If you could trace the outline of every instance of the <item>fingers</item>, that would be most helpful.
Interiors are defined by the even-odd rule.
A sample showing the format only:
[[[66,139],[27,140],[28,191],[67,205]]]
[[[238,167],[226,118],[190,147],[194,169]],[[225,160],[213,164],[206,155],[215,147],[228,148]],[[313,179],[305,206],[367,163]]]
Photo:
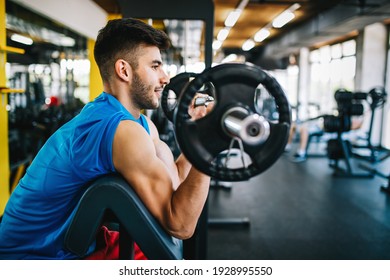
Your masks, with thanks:
[[[195,120],[199,119],[203,117],[209,112],[210,112],[213,104],[214,98],[206,94],[198,93],[197,93],[191,102],[191,106],[189,107],[188,112],[191,117],[191,119]]]
[[[194,103],[194,107],[201,106],[203,106],[207,107],[209,103],[214,101],[214,98],[210,96],[201,96],[196,98],[195,97]]]
[[[195,107],[199,106],[204,105],[204,102],[202,105],[202,101],[203,102],[209,97],[209,95],[200,93],[197,93],[194,97],[191,102],[191,107],[195,108]]]

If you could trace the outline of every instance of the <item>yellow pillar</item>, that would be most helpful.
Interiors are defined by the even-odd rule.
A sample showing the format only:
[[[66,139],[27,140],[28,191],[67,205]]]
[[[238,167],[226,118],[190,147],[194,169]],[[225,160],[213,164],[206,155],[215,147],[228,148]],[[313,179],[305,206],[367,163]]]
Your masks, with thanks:
[[[107,21],[115,19],[119,19],[123,17],[122,16],[121,14],[108,14],[107,19]]]
[[[95,41],[90,39],[88,39],[88,45],[87,43],[88,51],[88,56],[90,63],[90,76],[89,89],[90,91],[89,96],[89,100],[91,101],[95,99],[103,90],[103,84],[100,75],[98,67],[95,61],[93,52]]]
[[[4,93],[0,93],[0,215],[2,215],[4,211],[5,206],[9,198],[9,183],[10,173],[9,158],[8,135],[8,114],[6,110],[7,100],[8,96]],[[6,43],[6,27],[5,0],[0,0],[0,46],[5,47]],[[6,59],[6,51],[0,51],[0,87],[6,87],[6,75],[5,71]]]

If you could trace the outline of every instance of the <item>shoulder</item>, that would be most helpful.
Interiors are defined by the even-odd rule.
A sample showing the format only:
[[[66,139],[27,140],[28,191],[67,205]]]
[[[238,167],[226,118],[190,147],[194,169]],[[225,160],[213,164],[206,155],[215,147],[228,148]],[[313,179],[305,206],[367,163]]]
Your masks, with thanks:
[[[147,132],[141,125],[131,120],[122,120],[118,125],[114,135],[113,148],[113,154],[114,166],[119,167],[123,161],[127,161],[130,155],[135,161],[144,159],[143,157],[147,156],[151,153],[155,153],[153,142],[150,135]]]
[[[145,138],[145,137],[150,139],[149,135],[143,126],[136,122],[132,120],[127,119],[123,119],[119,121],[115,134],[115,137],[119,137],[119,138],[123,137],[126,139],[136,138],[140,137],[141,138]]]

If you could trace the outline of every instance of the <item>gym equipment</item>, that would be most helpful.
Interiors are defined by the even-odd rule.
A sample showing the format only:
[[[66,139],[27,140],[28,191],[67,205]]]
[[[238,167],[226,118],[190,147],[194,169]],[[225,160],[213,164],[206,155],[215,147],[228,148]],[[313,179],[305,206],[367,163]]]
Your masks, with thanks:
[[[133,240],[138,245],[148,259],[183,259],[183,246],[182,241],[168,235],[146,208],[132,188],[122,177],[116,174],[112,174],[99,178],[90,184],[77,205],[75,213],[70,225],[66,233],[64,245],[67,249],[81,258],[85,257],[89,247],[95,239],[100,226],[105,223],[119,223],[120,241],[119,255],[120,259],[128,259],[133,257],[132,252]]]
[[[174,116],[175,132],[180,149],[192,164],[198,169],[216,179],[223,181],[243,181],[261,173],[272,165],[283,152],[288,139],[289,128],[291,121],[291,113],[289,104],[282,89],[275,79],[258,67],[251,64],[226,63],[207,69],[193,79],[182,93]],[[212,111],[203,118],[193,121],[188,117],[188,109],[195,94],[201,90],[207,82],[213,84],[215,91],[215,103]],[[262,84],[275,100],[280,118],[272,122],[268,120],[257,111],[255,101],[256,90]],[[243,166],[238,168],[230,168],[226,165],[222,166],[217,164],[217,158],[220,153],[228,151],[227,159],[234,145],[237,144],[241,152]],[[250,157],[251,163],[247,165],[244,159],[244,153]]]
[[[190,80],[196,76],[196,74],[191,72],[184,72],[177,75],[171,79],[169,84],[164,87],[161,98],[161,106],[166,116],[172,123],[173,119],[174,110],[176,107],[177,101],[181,93],[186,87],[189,84]]]
[[[327,155],[323,152],[316,153],[310,152],[309,153],[311,144],[314,140],[315,137],[317,144],[321,142],[321,137],[323,137],[324,133],[324,131],[322,130],[316,130],[318,131],[311,132],[309,133],[308,140],[306,147],[306,157],[317,158],[327,157],[325,156]]]
[[[173,117],[174,111],[177,105],[177,101],[182,92],[186,87],[192,78],[193,79],[197,74],[190,72],[184,72],[177,75],[171,79],[169,84],[164,87],[161,98],[161,105],[158,109],[153,112],[151,119],[155,124],[158,130],[160,135],[160,139],[166,143],[170,148],[176,159],[180,153],[179,148],[176,142],[173,126]],[[197,98],[195,106],[207,105],[213,99],[211,95],[208,99],[202,98]],[[201,90],[205,93],[213,94],[213,86],[209,84]]]
[[[372,135],[373,125],[375,114],[377,111],[377,109],[384,108],[383,107],[387,100],[387,93],[383,87],[373,87],[368,93],[370,109],[371,109],[371,116],[369,130],[366,138],[367,144],[363,145],[353,145],[354,148],[361,149],[369,149],[369,155],[363,155],[356,151],[353,152],[353,155],[358,158],[369,161],[372,163],[380,162],[390,156],[390,150],[382,146],[382,135],[379,136],[380,141],[378,145],[373,145],[371,141]],[[383,117],[382,115],[380,133],[383,134]]]
[[[351,130],[351,116],[358,116],[363,115],[364,111],[364,107],[361,101],[367,99],[367,94],[362,92],[357,92],[353,93],[345,89],[339,89],[335,91],[334,97],[336,101],[338,114],[337,116],[331,115],[324,115],[324,130],[327,132],[346,132]]]
[[[212,227],[217,228],[230,226],[234,226],[249,227],[250,225],[250,219],[247,217],[243,217],[239,218],[209,218],[207,224],[209,228]],[[210,186],[211,187],[228,190],[230,191],[232,188],[231,182],[220,182],[220,181],[213,178],[212,179]],[[227,154],[220,154],[217,159],[219,162],[216,164],[222,164],[223,161],[226,161],[226,158]],[[231,156],[236,156],[239,154],[231,154]]]
[[[361,101],[367,99],[367,94],[361,92],[353,93],[344,89],[340,89],[336,91],[334,96],[337,103],[338,116],[330,115],[324,115],[324,132],[337,132],[337,138],[328,140],[327,151],[328,157],[330,160],[329,166],[333,168],[335,171],[333,175],[340,177],[372,178],[374,176],[370,173],[358,173],[353,170],[350,160],[352,153],[352,146],[349,141],[344,139],[342,134],[351,130],[351,123],[352,125],[351,116],[358,116],[362,115],[364,111],[363,105]],[[339,160],[344,160],[346,167],[342,169],[339,165]]]
[[[197,74],[190,72],[184,72],[177,75],[171,79],[169,84],[164,87],[161,98],[161,106],[165,115],[169,121],[173,122],[173,117],[175,109],[176,109],[178,100],[184,90],[185,90],[189,83]],[[204,85],[198,92],[203,93],[210,95],[206,98],[202,97],[197,98],[194,105],[195,107],[204,105],[207,106],[210,102],[214,101],[215,91],[213,84],[209,82]]]
[[[349,155],[359,159],[367,160],[373,163],[379,162],[390,156],[390,151],[386,148],[382,146],[381,142],[377,145],[373,145],[371,141],[374,118],[378,109],[383,107],[387,99],[387,93],[383,87],[374,87],[368,92],[357,92],[353,93],[343,89],[339,89],[335,94],[339,113],[338,116],[332,115],[322,115],[301,121],[299,122],[307,122],[322,118],[324,121],[324,129],[328,132],[346,132],[350,130],[351,122],[350,117],[356,115],[363,115],[364,111],[362,100],[366,101],[369,105],[371,111],[371,115],[369,129],[366,137],[360,139],[366,142],[365,144],[351,144],[350,147]],[[329,149],[331,154],[330,158],[334,159],[335,154],[332,154],[337,148],[334,141]],[[380,132],[383,133],[383,117],[382,119]],[[342,157],[343,153],[339,153],[335,152]],[[321,131],[317,135],[322,136]],[[381,135],[378,139],[382,139]],[[311,139],[309,139],[308,144],[309,144]],[[362,149],[364,149],[364,154]]]
[[[178,106],[174,115],[175,130],[178,143],[182,151],[186,156],[196,167],[212,177],[216,181],[236,181],[245,180],[260,173],[274,163],[284,149],[288,136],[291,114],[289,105],[278,83],[259,68],[248,64],[224,64],[207,70],[195,77],[181,94]],[[237,225],[247,227],[251,224],[248,218],[231,218],[215,219],[207,217],[208,201],[203,211],[194,237],[185,242],[185,257],[195,259],[205,259],[206,252],[207,228],[216,227]],[[199,92],[205,92],[215,97],[215,103],[211,112],[205,117],[194,122],[190,120],[187,112],[194,95]],[[188,151],[196,156],[197,152],[202,157],[205,144],[209,144],[216,148],[210,157],[210,161],[204,167],[201,161],[198,166],[183,148],[183,140],[188,146]],[[244,156],[249,154],[259,152],[259,156],[265,163],[264,169],[257,169],[257,162],[252,164],[249,171],[245,163]],[[238,169],[231,169],[227,163],[240,154],[243,167]],[[272,142],[277,151],[274,159],[267,158],[267,152],[273,153],[272,148]],[[279,136],[281,150],[278,150],[278,141],[274,139],[267,143],[273,133],[275,138]],[[234,144],[239,144],[239,153],[232,153]],[[269,103],[276,104],[275,111],[271,114]],[[261,86],[265,86],[266,92],[259,98]],[[180,120],[185,127],[187,131],[180,126]],[[194,134],[185,136],[189,130]],[[198,145],[197,148],[191,148],[192,144]],[[183,107],[183,100],[187,103]],[[260,152],[264,148],[265,154]],[[187,138],[191,143],[186,143]],[[216,169],[210,171],[210,167]]]

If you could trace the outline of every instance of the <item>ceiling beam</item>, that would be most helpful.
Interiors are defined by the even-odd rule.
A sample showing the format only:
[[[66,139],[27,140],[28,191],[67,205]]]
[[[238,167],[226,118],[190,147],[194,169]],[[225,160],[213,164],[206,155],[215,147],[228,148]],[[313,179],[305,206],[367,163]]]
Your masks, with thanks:
[[[277,59],[287,56],[292,53],[297,53],[301,47],[308,47],[325,42],[334,40],[353,31],[361,30],[367,25],[385,20],[390,17],[390,5],[387,0],[367,0],[364,10],[358,5],[340,4],[329,10],[323,12],[318,15],[312,20],[295,29],[266,45],[263,57],[268,59],[273,58]]]

